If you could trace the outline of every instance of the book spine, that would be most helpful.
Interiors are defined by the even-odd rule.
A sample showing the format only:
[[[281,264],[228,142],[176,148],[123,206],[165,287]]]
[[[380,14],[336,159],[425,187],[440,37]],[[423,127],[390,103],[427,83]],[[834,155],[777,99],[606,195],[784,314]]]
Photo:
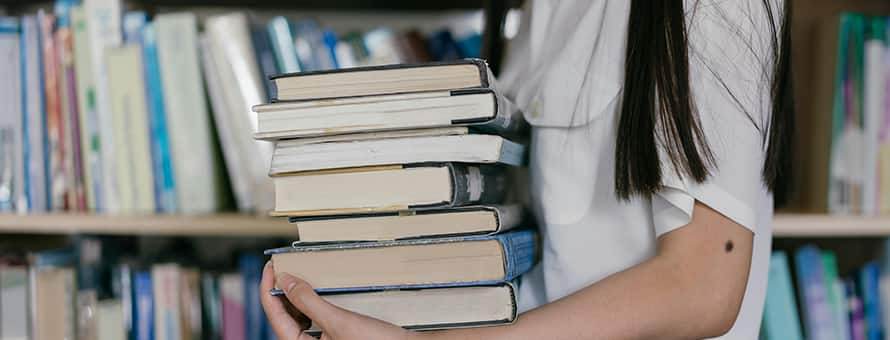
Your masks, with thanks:
[[[451,206],[460,206],[477,203],[482,204],[493,204],[500,203],[503,199],[503,194],[505,190],[506,180],[503,170],[499,167],[495,166],[478,166],[455,163],[448,163],[451,170],[452,176],[453,195],[452,199]]]
[[[22,19],[22,36],[24,43],[22,47],[24,53],[25,73],[23,88],[26,96],[25,107],[26,115],[25,119],[27,139],[24,152],[25,156],[27,185],[27,200],[28,210],[34,212],[43,212],[47,210],[48,189],[46,176],[45,137],[45,127],[44,94],[42,82],[42,56],[38,22],[35,16],[27,16]]]
[[[80,145],[80,156],[82,164],[87,210],[92,211],[98,211],[103,205],[102,168],[100,154],[98,125],[95,98],[95,84],[93,83],[91,45],[87,28],[86,10],[83,5],[78,5],[71,8],[71,26],[73,43],[74,69],[74,74],[79,124],[78,128]]]
[[[827,302],[827,293],[821,261],[821,256],[819,250],[811,245],[798,250],[796,254],[796,263],[799,280],[804,308],[805,323],[808,339],[819,340],[821,339],[828,340],[833,338],[833,332],[831,328],[832,318],[830,310]]]
[[[63,210],[65,206],[65,196],[67,189],[67,185],[64,170],[64,149],[62,144],[64,140],[59,93],[58,65],[56,61],[56,54],[53,34],[55,18],[52,14],[46,14],[40,11],[38,15],[41,28],[41,42],[43,52],[42,56],[44,73],[44,88],[46,108],[46,129],[48,156],[48,184],[50,193],[49,203],[52,210]]]
[[[865,322],[867,327],[866,336],[866,340],[882,340],[883,331],[881,322],[879,292],[878,282],[879,278],[879,268],[878,264],[874,262],[870,262],[863,267],[860,272],[861,297],[862,297]]]
[[[145,72],[146,96],[150,129],[150,146],[152,157],[152,167],[154,175],[153,186],[158,211],[166,213],[173,213],[176,209],[176,194],[174,188],[174,181],[172,165],[170,155],[164,98],[158,60],[156,34],[153,24],[146,24],[143,29],[143,56]]]
[[[21,84],[19,80],[21,73],[20,30],[19,18],[9,17],[0,17],[0,52],[5,62],[0,68],[0,100],[3,104],[0,110],[0,152],[3,160],[1,164],[4,175],[0,186],[7,193],[0,201],[0,210],[11,211],[25,205],[24,193],[22,145]]]
[[[531,269],[536,262],[538,250],[538,237],[536,232],[529,230],[521,230],[499,235],[497,237],[503,247],[505,262],[505,281],[513,280]]]
[[[64,134],[65,139],[64,146],[66,176],[69,187],[67,193],[67,200],[69,209],[80,211],[85,211],[87,207],[87,195],[85,187],[86,183],[81,153],[80,114],[78,106],[75,71],[74,66],[73,33],[71,25],[71,17],[70,13],[73,2],[69,0],[56,0],[56,12],[58,25],[56,35],[56,41],[57,55],[59,67],[58,72]]]

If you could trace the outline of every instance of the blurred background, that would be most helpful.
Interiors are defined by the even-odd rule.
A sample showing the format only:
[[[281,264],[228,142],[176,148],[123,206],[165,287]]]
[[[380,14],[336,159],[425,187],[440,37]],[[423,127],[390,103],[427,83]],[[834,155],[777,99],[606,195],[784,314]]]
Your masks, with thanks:
[[[272,145],[252,140],[255,120],[250,108],[275,96],[267,77],[277,74],[396,63],[419,63],[483,57],[497,74],[510,42],[521,26],[523,0],[483,0],[421,1],[399,0],[176,0],[74,0],[42,1],[0,0],[0,197],[0,339],[147,339],[154,338],[257,339],[271,337],[255,296],[264,250],[296,239],[296,229],[285,220],[265,217],[272,194],[266,171]],[[776,212],[770,282],[763,329],[764,338],[880,339],[890,324],[890,171],[890,53],[888,49],[890,0],[793,0],[793,64],[798,128],[795,143],[794,195]]]

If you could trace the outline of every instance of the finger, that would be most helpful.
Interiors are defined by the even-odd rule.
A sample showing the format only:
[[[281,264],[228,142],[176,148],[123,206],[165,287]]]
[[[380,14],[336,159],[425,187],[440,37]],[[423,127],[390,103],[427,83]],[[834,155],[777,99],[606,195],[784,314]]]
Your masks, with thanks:
[[[260,290],[261,303],[272,328],[280,339],[292,338],[296,334],[300,334],[304,328],[298,322],[288,311],[284,302],[278,297],[270,295],[270,291],[274,285],[274,272],[270,262],[268,262],[264,268],[259,290]]]
[[[304,333],[301,333],[297,340],[317,340],[317,339],[307,333],[303,332]]]
[[[321,340],[332,340],[332,338],[327,334],[331,334],[329,333],[322,333],[322,335],[320,339]]]
[[[284,290],[288,299],[295,307],[323,329],[330,329],[344,311],[322,299],[306,281],[286,273],[278,274],[277,280],[277,284],[279,288]]]

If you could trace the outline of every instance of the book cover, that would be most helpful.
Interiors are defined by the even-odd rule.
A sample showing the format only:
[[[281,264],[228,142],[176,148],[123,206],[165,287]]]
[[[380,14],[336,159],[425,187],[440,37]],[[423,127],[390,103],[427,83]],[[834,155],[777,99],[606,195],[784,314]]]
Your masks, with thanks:
[[[483,236],[439,238],[394,241],[320,244],[302,244],[296,241],[292,246],[267,250],[263,253],[268,256],[297,252],[308,252],[403,246],[441,244],[460,242],[472,242],[492,240],[497,240],[501,245],[505,261],[504,266],[505,270],[504,277],[493,281],[470,282],[434,283],[394,286],[372,286],[341,288],[315,288],[320,293],[369,291],[376,290],[399,289],[410,289],[488,285],[495,285],[510,281],[531,269],[537,258],[538,240],[536,231],[531,230],[519,230],[502,234]],[[284,294],[279,290],[272,290],[272,295],[278,295]]]
[[[153,23],[148,23],[143,28],[142,36],[143,40],[143,57],[145,72],[146,91],[152,156],[153,184],[156,204],[158,212],[169,213],[176,213],[177,205],[175,183],[171,153],[167,130],[166,112],[157,47],[157,34]]]
[[[834,337],[833,320],[830,307],[827,300],[827,292],[820,251],[814,246],[806,246],[797,250],[795,254],[795,263],[798,280],[798,291],[801,296],[802,304],[806,308],[802,308],[807,338],[815,340],[823,339],[828,340]]]
[[[133,314],[133,340],[153,340],[155,327],[154,312],[154,297],[152,279],[152,273],[148,271],[138,271],[133,276],[134,303]]]
[[[101,185],[103,192],[101,205],[99,205],[100,211],[114,213],[121,211],[118,205],[121,199],[118,186],[116,154],[115,145],[127,145],[122,141],[114,141],[114,134],[115,130],[113,121],[106,55],[106,49],[119,47],[123,44],[122,27],[123,6],[120,0],[84,0],[83,5],[85,9],[87,20],[87,29],[90,45],[92,79],[96,117],[97,137],[91,142],[99,148],[101,170]]]
[[[776,251],[771,255],[767,289],[763,318],[763,324],[762,328],[767,339],[803,340],[800,328],[800,322],[797,312],[796,301],[792,284],[789,266],[786,254],[781,251]]]
[[[24,176],[26,187],[27,210],[31,212],[45,212],[48,208],[49,188],[47,174],[47,168],[48,164],[46,150],[44,96],[42,52],[38,21],[36,16],[24,16],[21,20],[22,36],[22,59],[25,64],[22,79],[22,88],[25,95],[23,106],[25,114],[24,125],[24,144],[23,153],[26,170]]]
[[[96,93],[92,61],[92,43],[88,27],[86,8],[81,4],[72,7],[70,12],[74,59],[74,77],[76,81],[76,92],[77,108],[79,115],[79,127],[82,165],[87,211],[97,211],[105,205],[103,201],[104,190],[103,185],[103,171],[100,146],[99,124],[96,103]]]
[[[159,264],[153,266],[151,270],[151,277],[153,301],[154,313],[154,338],[160,340],[176,340],[181,339],[184,329],[182,324],[183,318],[180,307],[181,283],[181,274],[179,266],[175,264]]]
[[[880,306],[879,287],[879,280],[880,272],[879,265],[875,262],[869,262],[860,269],[859,276],[860,291],[863,303],[863,314],[865,319],[866,331],[866,340],[883,340],[883,329]]]
[[[223,274],[220,279],[220,295],[222,302],[222,316],[223,320],[222,324],[223,328],[222,337],[223,340],[246,340],[245,307],[244,285],[243,277],[239,274]]]
[[[233,13],[209,18],[205,23],[206,45],[204,55],[212,61],[205,63],[215,74],[207,75],[208,86],[211,90],[211,100],[214,104],[214,119],[226,159],[225,163],[233,186],[239,211],[269,211],[273,205],[273,193],[271,180],[267,176],[268,165],[271,159],[272,144],[251,140],[256,130],[256,120],[249,108],[263,102],[262,82],[250,36],[248,19],[244,13]],[[210,84],[211,79],[218,84]]]
[[[198,21],[194,13],[164,13],[157,16],[154,23],[157,36],[157,50],[163,96],[173,171],[172,177],[183,180],[175,182],[176,200],[180,213],[191,214],[203,214],[215,212],[223,208],[225,193],[222,164],[215,145],[212,124],[204,87],[198,47]],[[220,138],[224,138],[223,133],[228,133],[220,129]]]
[[[25,205],[24,184],[24,168],[22,128],[23,124],[22,106],[23,98],[21,79],[22,71],[20,35],[21,29],[19,19],[11,17],[0,17],[0,59],[8,61],[0,65],[0,102],[5,103],[0,109],[0,159],[4,175],[0,180],[0,188],[5,194],[0,197],[0,211],[13,211],[16,207]]]

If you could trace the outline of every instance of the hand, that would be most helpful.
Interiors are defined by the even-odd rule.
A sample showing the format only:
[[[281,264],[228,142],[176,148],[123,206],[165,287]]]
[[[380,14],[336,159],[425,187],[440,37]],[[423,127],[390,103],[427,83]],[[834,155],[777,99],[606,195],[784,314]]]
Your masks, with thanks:
[[[280,340],[314,340],[314,338],[304,332],[313,323],[322,330],[322,340],[412,340],[419,338],[418,334],[379,320],[345,310],[334,305],[321,298],[308,283],[299,278],[286,274],[282,274],[275,280],[273,268],[270,261],[265,267],[260,287],[260,294],[263,307],[273,329]],[[285,291],[286,296],[272,296],[269,292],[273,287],[276,281],[279,288]]]

